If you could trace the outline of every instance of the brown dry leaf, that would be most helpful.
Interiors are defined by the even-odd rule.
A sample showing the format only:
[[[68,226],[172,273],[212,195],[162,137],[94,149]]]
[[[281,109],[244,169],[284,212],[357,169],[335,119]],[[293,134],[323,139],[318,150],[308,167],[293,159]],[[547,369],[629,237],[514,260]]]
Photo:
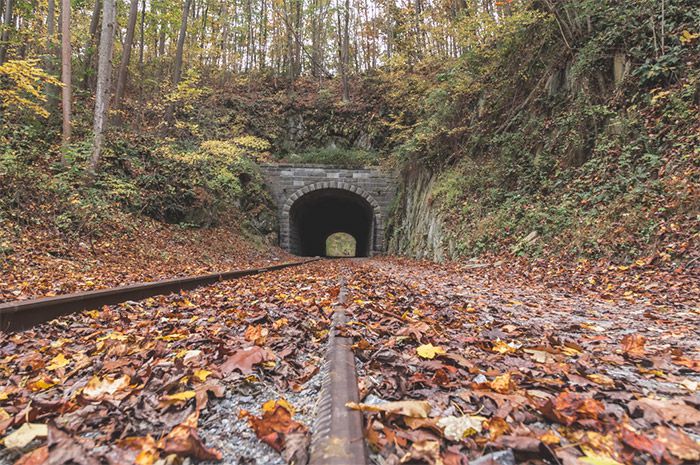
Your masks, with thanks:
[[[645,353],[644,347],[647,340],[641,335],[637,334],[631,334],[623,337],[621,344],[624,353],[634,357],[643,357]]]
[[[220,367],[221,373],[225,376],[231,373],[235,370],[239,370],[243,374],[249,374],[253,372],[253,366],[268,361],[275,359],[269,351],[258,346],[252,346],[240,350],[228,357],[226,361]]]
[[[119,447],[130,452],[128,459],[136,465],[152,465],[159,459],[160,453],[159,454],[157,443],[153,437],[149,435],[142,437],[128,437],[118,442]],[[127,457],[122,457],[122,459],[127,459]]]
[[[562,392],[555,399],[550,399],[540,407],[540,411],[548,418],[568,426],[580,419],[590,419],[595,420],[605,411],[605,407],[601,402],[589,397],[584,396],[580,394],[569,392]]]
[[[346,404],[346,407],[356,410],[372,412],[378,412],[402,415],[408,417],[423,418],[427,418],[431,410],[430,404],[426,401],[398,401],[394,402],[388,402],[376,405],[350,402]]]
[[[681,430],[676,431],[664,426],[657,426],[655,430],[657,441],[664,445],[671,454],[680,459],[693,462],[700,462],[700,443],[696,442]]]
[[[257,345],[262,345],[266,342],[269,330],[261,325],[252,325],[247,327],[246,331],[244,332],[244,336],[247,341],[252,342]]]
[[[100,461],[89,452],[94,449],[94,442],[88,438],[73,437],[69,434],[49,423],[48,432],[48,446],[50,450],[50,461],[51,465],[77,464],[80,465],[100,465]]]
[[[49,451],[48,446],[42,446],[27,453],[21,456],[13,465],[43,465],[48,461],[49,457]]]
[[[700,411],[679,399],[674,399],[666,400],[647,398],[643,398],[630,402],[629,407],[630,413],[640,409],[644,412],[644,417],[651,423],[658,423],[662,420],[680,426],[694,425],[700,423]]]
[[[172,431],[158,442],[158,446],[165,454],[175,454],[179,456],[184,456],[191,457],[197,460],[212,460],[221,461],[223,456],[221,452],[215,449],[206,447],[197,432],[198,416],[198,412],[195,411],[182,423],[174,427]]]
[[[425,462],[430,465],[445,465],[440,454],[440,443],[437,441],[425,440],[427,441],[421,441],[415,442],[411,445],[411,449],[401,458],[400,463],[407,463],[413,461]]]
[[[512,433],[512,429],[505,419],[500,417],[493,417],[486,421],[485,426],[489,433],[489,437],[491,441],[495,440],[504,435]]]
[[[660,463],[663,457],[665,450],[664,444],[645,435],[638,433],[627,428],[623,428],[621,434],[622,441],[630,447],[639,451],[645,452],[652,456],[657,463]]]
[[[294,409],[283,399],[279,401],[268,401],[263,406],[263,415],[260,417],[256,417],[246,412],[242,414],[248,418],[248,422],[255,432],[258,438],[279,452],[286,448],[288,436],[297,433],[305,433],[309,430],[306,426],[292,418]]]

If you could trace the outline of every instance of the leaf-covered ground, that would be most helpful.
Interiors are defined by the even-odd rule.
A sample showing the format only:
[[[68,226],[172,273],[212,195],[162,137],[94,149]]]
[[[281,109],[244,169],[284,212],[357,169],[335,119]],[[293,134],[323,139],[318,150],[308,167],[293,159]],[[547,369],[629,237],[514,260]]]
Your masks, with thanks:
[[[576,284],[552,287],[491,268],[470,268],[394,259],[321,261],[295,268],[219,284],[184,294],[145,300],[64,317],[23,333],[0,336],[0,463],[44,464],[49,453],[53,464],[181,463],[185,460],[239,464],[304,463],[320,365],[340,280],[348,282],[350,320],[340,331],[353,337],[360,378],[361,403],[351,407],[365,410],[366,434],[374,464],[479,464],[478,458],[495,452],[499,464],[513,463],[580,465],[659,464],[678,465],[700,463],[700,371],[699,312],[691,290],[667,296],[662,305],[642,296],[643,304],[626,298],[613,302],[583,294]]]
[[[245,429],[288,457],[305,457],[309,428],[294,418],[308,419],[318,383],[310,383],[313,392],[304,394],[306,384],[317,374],[327,336],[333,296],[337,294],[337,263],[326,262],[218,284],[188,293],[128,303],[64,317],[22,333],[8,335],[0,333],[0,437],[4,437],[4,448],[0,449],[0,463],[41,464],[157,463],[179,463],[182,458],[230,463],[269,463],[271,450],[256,440],[258,449],[246,447],[239,428],[219,428],[221,421],[246,424]],[[212,405],[233,400],[257,405],[259,412],[236,411],[220,412]],[[307,400],[300,413],[289,400],[302,395]],[[223,452],[204,444],[203,436],[222,446]]]
[[[344,330],[356,338],[355,348],[361,369],[361,395],[367,422],[367,436],[378,463],[464,464],[484,454],[502,450],[497,463],[507,463],[511,452],[518,462],[598,465],[700,462],[700,398],[697,391],[700,380],[700,309],[686,304],[643,305],[627,302],[612,303],[582,296],[574,291],[551,290],[525,279],[499,277],[495,272],[396,260],[374,260],[356,264],[351,281],[353,319]]]
[[[133,224],[116,226],[96,239],[71,239],[54,229],[43,227],[27,227],[16,233],[0,230],[0,302],[56,295],[181,276],[223,271],[290,260],[289,256],[281,250],[254,246],[238,231],[227,228],[187,229],[160,223],[146,219],[128,218]]]

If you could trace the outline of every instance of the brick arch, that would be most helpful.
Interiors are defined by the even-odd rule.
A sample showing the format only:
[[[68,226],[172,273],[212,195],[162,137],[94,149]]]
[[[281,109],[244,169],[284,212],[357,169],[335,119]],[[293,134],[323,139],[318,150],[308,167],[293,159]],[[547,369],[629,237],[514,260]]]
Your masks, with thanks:
[[[286,200],[281,211],[282,224],[280,225],[281,231],[281,237],[284,238],[281,245],[286,250],[290,250],[290,216],[291,210],[295,202],[304,196],[314,191],[334,189],[343,190],[353,193],[361,197],[371,206],[374,220],[373,228],[372,232],[370,252],[383,250],[383,228],[381,210],[380,205],[370,193],[361,187],[342,181],[322,182],[318,182],[302,187],[289,196]]]

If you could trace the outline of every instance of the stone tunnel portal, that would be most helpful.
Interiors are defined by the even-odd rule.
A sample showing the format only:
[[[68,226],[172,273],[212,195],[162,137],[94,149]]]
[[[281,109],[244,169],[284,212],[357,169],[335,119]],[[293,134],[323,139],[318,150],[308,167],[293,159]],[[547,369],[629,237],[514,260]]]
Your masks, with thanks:
[[[375,212],[372,204],[363,196],[348,190],[332,188],[313,190],[298,198],[291,206],[289,214],[289,225],[290,251],[296,255],[305,256],[326,256],[326,242],[328,237],[335,233],[342,232],[352,235],[356,242],[356,256],[365,257],[370,255],[373,247],[375,224]]]

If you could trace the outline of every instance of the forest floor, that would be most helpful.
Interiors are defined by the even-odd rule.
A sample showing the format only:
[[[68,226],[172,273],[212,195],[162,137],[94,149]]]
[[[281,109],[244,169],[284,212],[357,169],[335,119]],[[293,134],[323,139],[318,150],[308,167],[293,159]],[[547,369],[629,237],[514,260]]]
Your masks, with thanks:
[[[14,233],[0,231],[0,302],[51,296],[183,276],[242,269],[293,260],[291,256],[280,249],[253,243],[239,231],[225,227],[190,229],[162,223],[143,217],[130,217],[122,224],[114,223],[110,229],[104,229],[100,237],[95,239],[77,239],[42,225],[25,227]]]
[[[0,336],[0,431],[7,448],[0,450],[0,463],[37,463],[49,452],[67,462],[78,456],[86,463],[177,463],[180,457],[231,464],[281,463],[285,460],[304,462],[319,379],[318,372],[341,279],[347,284],[350,319],[340,332],[353,337],[360,378],[361,404],[353,406],[364,411],[374,464],[421,463],[455,465],[500,450],[502,462],[512,454],[519,462],[600,465],[662,463],[675,464],[700,462],[700,356],[698,295],[668,292],[663,303],[648,299],[611,301],[561,285],[553,286],[485,268],[430,264],[403,259],[382,258],[357,260],[327,260],[289,269],[217,284],[190,292],[117,305],[60,318],[22,333]]]

